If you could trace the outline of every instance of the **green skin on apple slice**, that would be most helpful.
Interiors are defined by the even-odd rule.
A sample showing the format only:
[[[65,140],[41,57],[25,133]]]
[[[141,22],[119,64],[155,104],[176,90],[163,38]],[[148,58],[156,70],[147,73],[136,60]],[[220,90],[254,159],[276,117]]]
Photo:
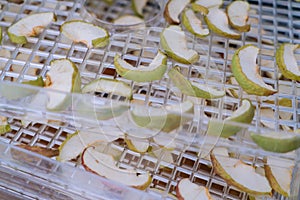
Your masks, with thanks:
[[[35,36],[39,34],[43,29],[45,27],[49,25],[52,21],[56,21],[56,16],[51,12],[46,12],[44,13],[38,13],[32,14],[21,19],[9,27],[7,33],[10,39],[13,43],[23,44],[27,43],[27,41],[26,37]]]
[[[255,108],[252,104],[250,100],[246,99],[242,99],[242,105],[237,110],[233,112],[232,116],[231,116],[227,118],[222,122],[211,120],[209,123],[207,134],[212,135],[219,136],[227,138],[235,134],[241,130],[243,128],[229,124],[226,124],[226,122],[235,122],[249,124],[251,123],[255,113]]]
[[[10,100],[15,100],[21,98],[26,97],[30,95],[34,94],[38,92],[38,89],[34,89],[25,87],[21,87],[17,85],[6,85],[0,84],[0,95]],[[40,76],[35,80],[25,81],[21,83],[24,84],[31,85],[33,86],[42,87],[44,86],[44,82],[42,77]]]
[[[11,128],[7,121],[7,117],[1,116],[0,117],[0,135],[5,134],[7,132],[11,131]]]
[[[81,20],[71,20],[73,21],[68,21],[63,24],[62,25],[60,29],[60,30],[65,36],[71,40],[76,43],[81,43],[86,44],[88,48],[92,48],[92,47],[96,48],[100,47],[105,47],[109,42],[109,33],[103,28]],[[81,30],[79,31],[73,31],[75,30]]]
[[[187,42],[185,34],[180,27],[175,25],[171,25],[163,30],[160,36],[160,42],[161,46],[168,56],[175,60],[176,61],[185,64],[192,64],[198,61],[199,57],[200,57],[198,53],[194,50],[190,49],[188,49],[187,44]]]
[[[0,27],[0,45],[2,41],[2,33],[3,35],[2,31],[2,27]]]
[[[209,0],[211,1],[203,0],[198,0],[196,1],[191,4],[191,8],[196,12],[200,12],[204,14],[205,15],[206,15],[210,12],[209,11],[210,8],[219,7],[223,4],[223,0]]]
[[[250,10],[250,6],[248,2],[246,1],[236,0],[238,1],[234,1],[227,6],[226,11],[228,16],[229,22],[230,25],[235,29],[242,32],[246,32],[250,31],[251,25],[249,24],[247,24],[248,16],[248,11]]]
[[[178,105],[174,105],[168,106],[161,108],[157,108],[151,107],[149,108],[141,106],[136,106],[132,108],[131,114],[132,118],[134,121],[138,126],[165,132],[170,132],[175,129],[179,127],[181,124],[190,120],[190,118],[183,116],[189,114],[193,114],[194,110],[194,106],[192,102],[190,101],[186,101]]]
[[[231,65],[232,72],[236,80],[243,89],[243,90],[249,94],[251,94],[261,96],[268,96],[273,94],[277,92],[276,90],[269,85],[265,84],[265,83],[262,78],[258,73],[258,67],[256,63],[256,59],[258,54],[259,49],[256,47],[250,44],[251,45],[246,45],[238,49],[234,54],[232,61],[232,67]]]
[[[144,17],[143,14],[143,9],[146,5],[148,0],[131,0],[132,5],[132,9],[137,16],[142,18]]]
[[[77,66],[73,62],[68,59],[57,59],[50,62],[51,69],[47,73],[46,88],[58,91],[57,92],[53,91],[47,91],[48,101],[46,106],[48,110],[55,111],[60,111],[66,109],[70,105],[71,101],[71,93],[77,93],[81,92],[81,80],[79,72]]]
[[[209,10],[209,13],[205,16],[204,17],[206,23],[209,29],[213,32],[221,36],[233,39],[238,39],[242,36],[240,34],[230,29],[228,19],[226,13],[218,8],[219,7],[214,7]]]
[[[283,75],[285,77],[292,80],[299,81],[300,81],[300,68],[297,64],[297,61],[294,54],[294,50],[295,50],[300,47],[299,46],[297,43],[296,45],[292,44],[285,43],[280,45],[276,52],[276,61],[279,69]]]
[[[133,151],[140,153],[144,153],[148,151],[150,147],[150,143],[148,139],[143,139],[143,140],[127,136],[126,136],[124,140],[126,143],[128,148]]]
[[[159,50],[157,54],[155,57],[149,65],[148,67],[144,66],[142,66],[134,67],[120,57],[120,55],[116,54],[114,58],[114,64],[116,68],[117,73],[123,77],[127,79],[132,80],[138,82],[148,82],[152,81],[159,80],[162,78],[165,73],[167,69],[167,56],[160,51]]]
[[[285,153],[298,149],[300,146],[300,135],[289,133],[282,133],[273,132],[264,134],[251,133],[251,137],[254,142],[263,149],[267,151],[275,152],[280,153]]]
[[[183,12],[182,17],[182,23],[189,32],[190,32],[196,36],[202,38],[200,37],[204,37],[210,34],[208,29],[203,29],[202,27],[202,23],[200,19],[198,19],[194,12],[190,9],[187,9]]]
[[[184,94],[190,96],[202,98],[207,99],[213,99],[220,98],[224,96],[225,96],[225,91],[220,91],[206,85],[197,83],[196,82],[192,82],[186,79],[183,74],[180,73],[177,67],[173,67],[168,73],[169,76],[172,81],[173,84]]]
[[[245,163],[240,160],[234,158],[230,158],[228,154],[227,149],[221,148],[214,148],[210,155],[210,156],[214,171],[220,176],[229,184],[244,192],[246,192],[252,195],[272,195],[272,189],[266,177],[259,174],[255,172],[255,168]]]

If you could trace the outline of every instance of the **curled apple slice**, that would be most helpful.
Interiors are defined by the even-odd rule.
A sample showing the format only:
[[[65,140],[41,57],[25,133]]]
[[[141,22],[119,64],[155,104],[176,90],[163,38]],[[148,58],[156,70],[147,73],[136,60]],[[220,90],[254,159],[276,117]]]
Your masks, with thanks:
[[[235,187],[240,190],[248,193],[252,195],[272,195],[272,189],[269,184],[268,180],[263,176],[255,172],[255,167],[248,165],[240,160],[233,158],[229,158],[227,149],[223,148],[215,148],[211,153],[211,159],[215,172],[225,180],[229,184]],[[227,156],[224,155],[225,151]]]
[[[209,29],[213,32],[221,36],[227,37],[233,39],[238,39],[242,36],[240,34],[230,29],[228,19],[226,13],[218,8],[219,7],[216,7],[209,9],[209,12],[204,18],[207,24]]]
[[[292,179],[292,175],[295,164],[294,161],[286,159],[275,157],[269,156],[268,158],[267,156],[267,161],[265,167],[265,172],[267,179],[268,179],[271,186],[275,191],[283,195],[284,196],[289,197],[290,195],[290,190]]]
[[[198,61],[199,57],[199,55],[195,50],[189,49],[188,50],[185,33],[179,26],[172,25],[167,28],[164,29],[160,36],[160,39],[161,45],[164,50],[168,56],[181,63],[188,64],[192,64],[197,61]]]
[[[132,90],[130,86],[123,82],[118,80],[105,78],[101,78],[92,81],[86,85],[82,88],[82,93],[90,93],[101,92],[123,96],[129,98],[133,97],[132,96]]]
[[[261,134],[255,133],[251,133],[251,137],[254,142],[263,149],[267,151],[282,153],[284,153],[292,151],[298,149],[300,146],[300,135],[294,133],[270,132],[268,133]]]
[[[214,135],[224,137],[229,137],[235,134],[243,128],[229,124],[226,124],[226,122],[236,122],[249,124],[251,123],[255,113],[255,108],[252,104],[250,100],[246,99],[242,99],[242,104],[238,109],[233,112],[231,116],[225,119],[223,123],[217,121],[211,120],[209,123],[207,134],[210,135]]]
[[[144,17],[143,14],[143,10],[146,5],[148,1],[149,0],[133,0],[131,1],[132,5],[132,8],[135,14],[140,17],[142,18]]]
[[[125,139],[125,141],[129,149],[136,152],[140,153],[144,153],[147,152],[150,147],[150,143],[148,139],[144,139],[136,138],[128,136],[126,136]]]
[[[168,73],[169,76],[172,81],[173,84],[184,94],[190,96],[208,99],[213,99],[220,98],[224,96],[225,96],[225,91],[221,91],[204,84],[202,84],[192,81],[187,80],[184,76],[184,75],[180,73],[177,67],[173,67]]]
[[[216,7],[218,8],[223,4],[223,0],[198,0],[196,1],[191,4],[192,8],[194,11],[204,13],[202,14],[207,15],[209,13],[209,9]]]
[[[80,42],[85,44],[88,48],[92,48],[103,47],[107,45],[109,41],[109,33],[103,28],[84,21],[78,20],[71,20],[73,21],[68,21],[62,24],[61,28],[60,29],[63,35],[75,42],[78,43]],[[73,31],[75,30],[81,30],[79,31]]]
[[[248,16],[248,12],[250,8],[250,6],[248,2],[246,1],[236,0],[238,1],[234,1],[227,6],[227,9],[226,9],[230,25],[237,30],[242,32],[246,32],[250,31],[251,26],[249,25],[251,24],[247,24]]]
[[[52,110],[62,110],[66,108],[69,104],[71,100],[68,93],[81,91],[81,80],[79,72],[77,66],[71,61],[67,59],[60,59],[51,61],[50,65],[51,67],[49,71],[47,72],[45,86],[48,88],[64,92],[65,93],[56,92],[52,91],[47,92],[48,96],[47,109]]]
[[[297,81],[300,81],[300,68],[297,64],[297,61],[295,57],[294,52],[296,49],[300,47],[300,45],[296,44],[297,45],[285,43],[287,44],[281,44],[279,48],[277,49],[276,54],[276,60],[278,67],[280,70],[283,76],[289,79]]]
[[[184,115],[191,114],[194,112],[194,104],[190,101],[186,101],[180,104],[178,104],[170,105],[158,108],[154,107],[146,107],[138,105],[134,106],[132,109],[131,114],[132,118],[137,125],[147,128],[161,131],[165,132],[169,132],[177,128],[183,123],[191,120],[191,117]]]
[[[7,117],[1,116],[0,117],[0,135],[1,135],[7,132],[11,131],[11,128],[9,124],[8,125]]]
[[[134,67],[130,64],[121,58],[119,54],[116,54],[114,60],[114,64],[116,68],[117,73],[124,77],[124,78],[138,82],[148,82],[161,79],[165,73],[167,69],[167,56],[160,51],[159,50],[157,54],[155,57],[149,65],[148,67],[140,65],[141,66],[135,67]]]
[[[60,145],[59,150],[59,154],[57,158],[58,161],[64,162],[69,160],[74,159],[87,147],[92,144],[96,142],[100,142],[107,143],[111,142],[121,137],[123,137],[123,132],[113,127],[110,127],[110,130],[105,130],[100,128],[98,129],[88,129],[84,131],[78,131],[68,136],[66,140]]]
[[[52,21],[56,21],[56,16],[51,12],[46,12],[44,13],[35,13],[21,19],[9,27],[7,31],[8,35],[10,39],[13,43],[23,44],[27,43],[27,41],[26,37],[35,36],[39,34],[43,29],[45,27],[49,25]]]
[[[164,14],[164,16],[166,20],[169,24],[178,24],[180,23],[179,16],[184,9],[190,2],[190,0],[169,0],[165,7]]]
[[[210,194],[208,189],[206,187],[197,185],[197,184],[191,182],[188,178],[184,178],[179,181],[177,186],[176,189],[176,194],[179,200],[190,200],[194,199],[209,200],[213,200],[213,199]]]
[[[198,37],[204,37],[208,35],[209,34],[209,30],[202,27],[202,23],[200,19],[199,20],[193,11],[194,10],[188,9],[184,11],[182,15],[182,23],[186,28],[187,30],[193,34]]]
[[[259,75],[258,70],[259,72],[258,67],[256,63],[256,60],[259,50],[258,48],[252,45],[245,45],[237,50],[234,55],[232,60],[232,64],[231,68],[234,76],[239,84],[243,89],[243,90],[249,94],[252,94],[262,96],[268,96],[273,94],[277,92],[277,91],[263,81],[263,78]]]
[[[82,163],[86,170],[90,171],[114,181],[142,190],[147,188],[150,184],[152,180],[151,175],[147,172],[140,172],[135,170],[121,169],[116,166],[116,162],[111,155],[105,154],[97,151],[92,147],[88,147],[90,148],[86,148],[82,154]]]

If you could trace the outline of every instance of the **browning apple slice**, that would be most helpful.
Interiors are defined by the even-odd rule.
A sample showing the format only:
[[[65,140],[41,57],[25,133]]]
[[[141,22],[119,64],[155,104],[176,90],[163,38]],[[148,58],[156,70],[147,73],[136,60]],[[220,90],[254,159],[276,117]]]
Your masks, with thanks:
[[[164,16],[166,20],[169,24],[178,24],[180,23],[179,16],[184,9],[190,2],[190,0],[169,0],[165,7],[164,14]]]

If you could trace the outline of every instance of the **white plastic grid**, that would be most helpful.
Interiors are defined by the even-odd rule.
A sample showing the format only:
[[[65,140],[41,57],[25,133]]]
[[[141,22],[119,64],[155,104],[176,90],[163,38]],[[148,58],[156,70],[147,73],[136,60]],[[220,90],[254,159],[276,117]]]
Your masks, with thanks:
[[[186,97],[170,92],[171,83],[166,75],[162,80],[144,84],[133,83],[116,75],[113,64],[113,58],[116,53],[120,53],[126,59],[137,65],[141,63],[149,63],[159,45],[159,34],[162,28],[151,28],[144,31],[112,35],[110,44],[103,49],[89,49],[82,45],[66,43],[59,31],[59,26],[65,21],[76,18],[80,18],[81,1],[75,2],[57,1],[27,0],[21,7],[5,1],[0,1],[3,11],[0,15],[0,26],[8,27],[11,23],[4,18],[11,17],[15,21],[32,11],[36,12],[53,11],[57,14],[57,21],[48,26],[37,38],[29,38],[28,43],[22,46],[16,46],[10,43],[8,37],[4,36],[4,41],[1,48],[9,50],[12,55],[8,58],[0,57],[0,62],[6,64],[0,76],[1,80],[14,80],[18,82],[35,79],[39,75],[45,76],[51,60],[57,58],[68,57],[80,67],[83,85],[96,78],[103,77],[116,78],[129,83],[134,90],[133,100],[143,100],[146,105],[150,102],[156,104],[168,104],[181,101]],[[295,31],[299,28],[300,10],[300,5],[292,1],[249,1],[253,10],[250,18],[256,19],[260,22],[252,27],[257,27],[258,31],[264,30],[265,34],[244,34],[241,40],[233,40],[211,35],[204,39],[198,39],[188,34],[189,46],[197,50],[201,55],[200,60],[192,66],[179,64],[181,71],[189,78],[221,88],[236,89],[239,95],[238,99],[227,96],[221,99],[207,102],[203,100],[199,101],[199,117],[201,121],[205,114],[212,117],[223,119],[228,116],[239,104],[244,95],[239,85],[227,84],[228,79],[231,75],[230,64],[230,57],[238,47],[250,43],[258,46],[261,50],[258,60],[264,80],[278,89],[279,85],[285,85],[290,91],[281,91],[273,97],[275,104],[263,101],[261,97],[251,97],[256,108],[256,114],[252,124],[258,128],[263,126],[261,122],[274,123],[274,130],[279,130],[281,126],[289,126],[293,131],[300,128],[299,120],[300,116],[299,102],[300,84],[296,82],[283,79],[279,80],[265,76],[266,72],[272,72],[276,78],[278,74],[276,67],[272,68],[263,65],[266,61],[274,61],[275,45],[284,42],[299,42],[299,34]],[[170,171],[159,169],[159,162],[147,155],[140,155],[124,148],[119,164],[123,167],[134,167],[151,171],[154,179],[151,186],[163,189],[172,193],[180,177],[188,177],[195,182],[209,187],[213,194],[223,199],[247,199],[247,194],[235,190],[218,178],[208,166],[209,162],[198,158],[197,154],[182,151],[173,151],[176,163],[169,165]],[[41,124],[24,127],[18,122],[12,119],[13,131],[4,135],[2,139],[8,142],[17,142],[53,148],[57,148],[66,137],[66,136],[74,130]],[[183,131],[195,132],[204,131],[197,126],[202,122],[194,121],[196,122],[183,127]],[[261,116],[260,110],[264,107],[271,107],[275,112],[274,118]],[[292,100],[292,108],[279,106],[278,99],[284,97]],[[250,162],[254,165],[263,166],[262,159],[250,154]],[[279,120],[279,111],[292,114],[291,120]],[[16,73],[9,71],[12,65],[20,65],[23,71]],[[18,53],[23,53],[30,56],[25,62],[17,58]],[[247,138],[239,137],[236,142],[249,143]],[[28,74],[31,68],[39,69],[36,75]],[[178,64],[171,61],[167,64],[169,68]],[[18,7],[19,11],[9,11],[13,7]],[[256,38],[250,40],[250,36]],[[150,58],[148,52],[152,52]],[[117,147],[122,149],[119,143]],[[38,62],[34,61],[37,56]]]

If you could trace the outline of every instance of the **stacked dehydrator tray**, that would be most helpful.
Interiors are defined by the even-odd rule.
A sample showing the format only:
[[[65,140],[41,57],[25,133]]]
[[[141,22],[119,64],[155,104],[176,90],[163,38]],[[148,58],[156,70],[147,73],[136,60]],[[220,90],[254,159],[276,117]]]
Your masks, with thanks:
[[[0,136],[0,199],[144,199],[176,199],[176,186],[181,179],[186,178],[198,185],[206,187],[214,199],[250,200],[252,195],[239,189],[228,183],[216,173],[209,157],[209,150],[220,147],[228,149],[230,157],[238,159],[262,172],[267,158],[271,157],[294,164],[290,188],[290,197],[285,197],[274,191],[272,196],[257,197],[257,199],[299,199],[300,176],[299,169],[299,150],[286,153],[276,153],[263,150],[250,138],[250,133],[264,134],[272,132],[279,132],[290,134],[300,129],[300,83],[282,78],[275,62],[275,52],[279,44],[287,42],[298,44],[300,35],[300,4],[292,0],[248,0],[251,7],[249,17],[253,31],[242,33],[241,39],[229,39],[212,33],[205,38],[197,38],[183,28],[186,33],[188,47],[197,51],[200,55],[199,60],[192,65],[179,63],[169,58],[167,62],[168,71],[177,64],[187,79],[198,81],[227,92],[226,96],[218,99],[209,100],[188,97],[175,88],[167,74],[160,80],[142,83],[131,81],[121,77],[116,72],[114,64],[114,55],[119,54],[133,65],[149,64],[157,51],[161,49],[160,34],[167,25],[163,16],[165,1],[149,0],[144,10],[144,23],[133,25],[113,25],[112,21],[121,15],[132,14],[131,0],[117,1],[109,6],[103,1],[92,1],[76,0],[72,1],[40,0],[9,1],[0,0],[0,25],[4,31],[0,51],[9,52],[0,56],[1,71],[0,76],[0,116],[6,116],[11,129]],[[39,147],[55,153],[65,140],[75,132],[91,132],[111,136],[121,132],[144,141],[149,139],[150,147],[161,152],[157,155],[152,152],[140,153],[133,151],[122,138],[109,143],[101,150],[117,152],[116,166],[123,169],[131,169],[141,173],[148,172],[151,176],[151,184],[144,190],[140,190],[120,184],[85,170],[79,159],[62,162],[57,161],[55,156],[50,158],[27,149]],[[132,88],[132,98],[100,92],[94,94],[66,93],[54,90],[22,84],[23,81],[34,80],[41,75],[45,80],[52,59],[68,58],[78,66],[83,86],[98,78],[116,79],[124,82]],[[239,84],[229,81],[232,76],[231,68],[231,60],[235,50],[246,44],[252,44],[260,48],[257,62],[264,81],[279,91],[269,98],[245,94]],[[184,120],[182,125],[168,134],[137,126],[128,116],[135,105],[146,112],[151,107],[161,107],[162,112],[166,112],[165,106],[180,104],[186,100],[194,101],[194,114],[167,110],[173,114],[181,116]],[[102,48],[87,48],[85,44],[68,42],[60,32],[60,26],[65,22],[74,19],[81,19],[106,28],[110,35],[109,44]],[[13,23],[28,15],[38,12],[54,12],[57,19],[42,30],[38,36],[27,38],[27,43],[22,45],[11,43],[6,30]],[[221,123],[239,107],[243,98],[249,98],[255,107],[255,115],[250,125],[235,123],[231,125],[242,127],[240,131],[229,138],[207,136],[208,123],[212,118]],[[47,98],[49,94],[64,95],[71,99],[69,106],[63,110],[47,110]],[[103,120],[96,117],[102,115],[101,108],[111,107],[113,112],[119,107],[130,108],[123,115]],[[6,91],[12,92],[31,91],[32,95],[16,99],[7,98]],[[162,134],[159,140],[165,144],[167,140],[173,148],[163,148],[153,138],[158,134]],[[88,116],[81,113],[80,106],[84,103],[90,105]],[[289,105],[283,105],[278,102],[283,98],[288,99]],[[231,1],[224,0],[222,9],[226,7]],[[231,93],[235,91],[236,97]],[[12,70],[13,66],[18,70]]]

